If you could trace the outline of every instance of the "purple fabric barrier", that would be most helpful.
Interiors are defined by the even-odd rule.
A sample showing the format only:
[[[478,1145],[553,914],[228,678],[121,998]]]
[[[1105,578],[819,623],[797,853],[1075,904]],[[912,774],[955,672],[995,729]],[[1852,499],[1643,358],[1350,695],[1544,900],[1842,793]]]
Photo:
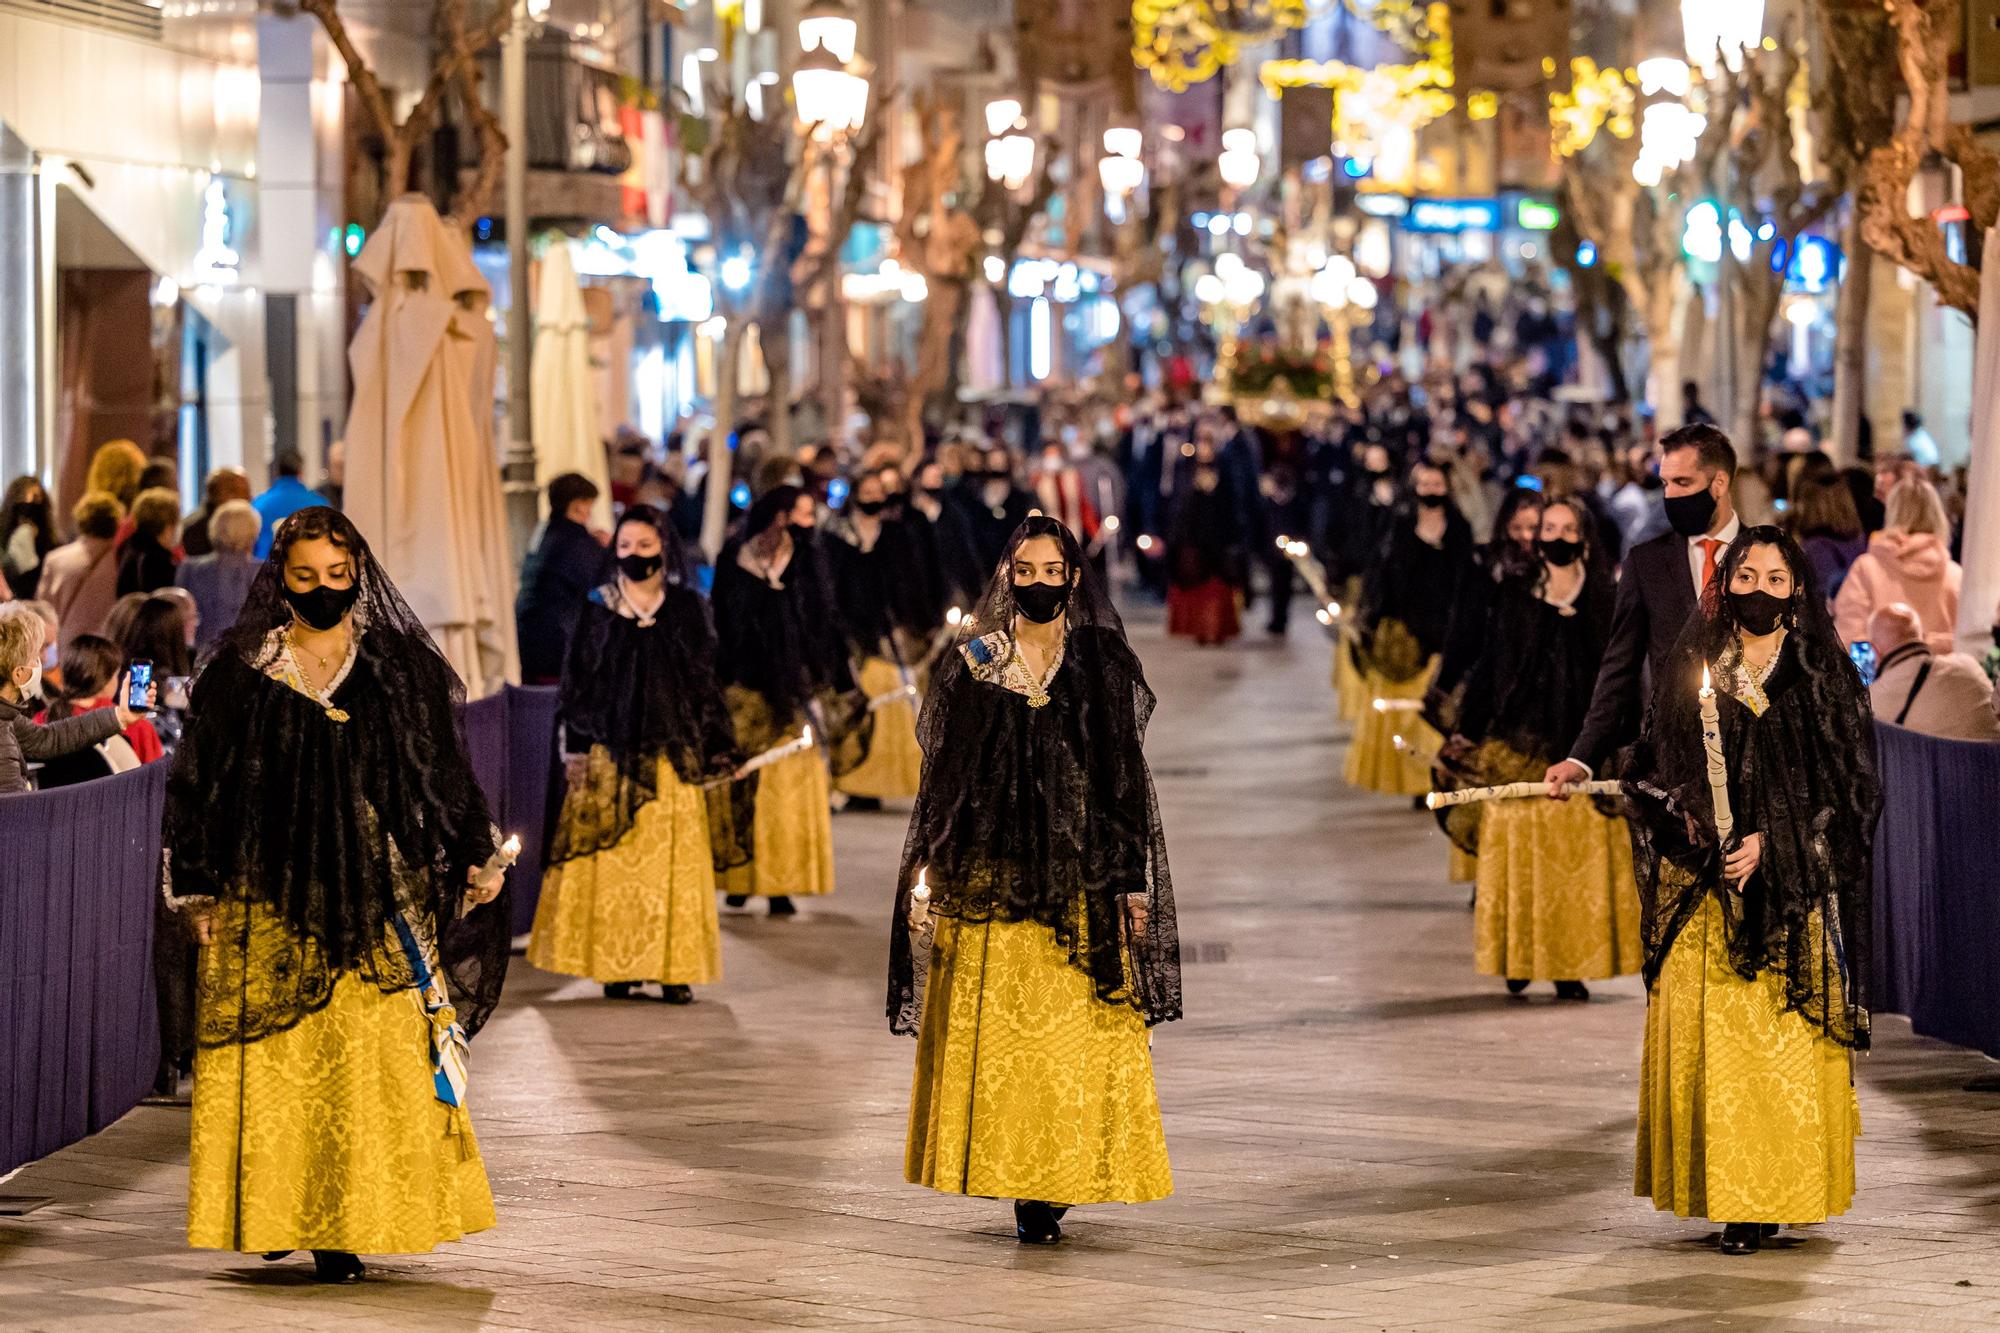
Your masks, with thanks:
[[[547,805],[553,755],[557,690],[551,687],[512,687],[466,706],[464,721],[471,762],[497,823],[505,833],[520,834],[523,843],[520,859],[510,875],[514,934],[524,934],[531,928],[539,894],[546,834]]]
[[[160,1059],[152,949],[166,764],[155,763],[124,774],[43,793],[0,797],[0,1168],[3,1173],[108,1127],[150,1091]]]
[[[1907,1015],[1915,1032],[2000,1057],[2000,897],[1993,868],[2000,863],[2000,745],[1941,740],[1878,721],[1877,738],[1885,800],[1875,858],[1873,1008]]]

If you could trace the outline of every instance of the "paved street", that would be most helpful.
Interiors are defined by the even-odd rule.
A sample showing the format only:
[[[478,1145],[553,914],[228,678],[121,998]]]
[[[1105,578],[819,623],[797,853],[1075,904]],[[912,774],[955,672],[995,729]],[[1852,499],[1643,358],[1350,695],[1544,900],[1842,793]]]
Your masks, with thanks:
[[[1524,1003],[1472,972],[1465,889],[1445,884],[1442,837],[1405,803],[1346,792],[1318,628],[1216,652],[1169,644],[1150,624],[1134,632],[1163,699],[1149,750],[1164,802],[1184,934],[1188,1020],[1160,1031],[1154,1048],[1179,1193],[1160,1205],[1072,1212],[1061,1248],[1019,1247],[1004,1204],[938,1196],[900,1182],[912,1043],[890,1036],[881,1016],[887,909],[903,819],[895,813],[837,818],[842,891],[791,922],[726,917],[725,980],[690,1009],[603,1002],[594,988],[517,968],[507,1006],[475,1049],[473,1105],[500,1208],[500,1227],[431,1256],[382,1260],[361,1288],[316,1288],[297,1261],[282,1266],[182,1248],[186,1112],[151,1108],[21,1175],[8,1190],[59,1196],[58,1206],[0,1226],[0,1323],[25,1328],[475,1328],[1280,1328],[1327,1322],[1362,1328],[1993,1327],[2000,1319],[2000,1100],[1959,1090],[1985,1063],[1881,1019],[1879,1049],[1863,1064],[1860,1194],[1853,1214],[1755,1258],[1716,1255],[1706,1224],[1662,1217],[1628,1194],[1643,996],[1636,981],[1600,984],[1589,1007],[1555,1007],[1543,985]]]

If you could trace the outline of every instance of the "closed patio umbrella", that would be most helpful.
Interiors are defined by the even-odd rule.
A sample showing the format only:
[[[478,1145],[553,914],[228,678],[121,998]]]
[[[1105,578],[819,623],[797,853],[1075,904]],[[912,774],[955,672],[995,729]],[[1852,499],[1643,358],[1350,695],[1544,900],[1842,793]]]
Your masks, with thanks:
[[[1962,574],[1957,649],[1977,655],[1992,641],[1995,621],[2000,618],[2000,258],[2000,226],[1987,231],[1984,254],[1990,258],[1983,271],[1971,419],[1969,472],[1962,551]]]
[[[611,525],[611,501],[608,465],[598,416],[596,390],[589,355],[590,326],[567,240],[557,237],[543,257],[537,291],[531,382],[531,419],[536,458],[536,482],[546,506],[546,487],[552,478],[573,471],[595,483],[600,493],[592,511],[592,525],[609,532]]]
[[[346,432],[347,468],[346,509],[465,685],[469,699],[491,694],[519,674],[513,615],[514,582],[498,465],[491,431],[494,335],[486,314],[491,295],[463,237],[444,223],[427,197],[408,193],[394,202],[354,265],[373,298],[349,351],[355,394]]]

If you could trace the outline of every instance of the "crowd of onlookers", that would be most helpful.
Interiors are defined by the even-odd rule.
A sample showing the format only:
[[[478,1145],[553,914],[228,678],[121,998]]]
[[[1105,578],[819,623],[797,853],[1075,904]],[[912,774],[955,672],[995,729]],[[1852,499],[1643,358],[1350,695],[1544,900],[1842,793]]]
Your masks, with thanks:
[[[178,737],[195,661],[237,618],[276,522],[298,509],[339,500],[338,479],[316,492],[302,484],[302,461],[294,454],[274,459],[275,482],[254,499],[248,476],[236,467],[219,469],[206,479],[200,505],[183,515],[177,466],[171,459],[150,458],[134,443],[122,440],[101,445],[91,460],[82,492],[62,523],[46,487],[34,476],[15,478],[0,499],[0,603],[16,603],[39,619],[35,690],[21,697],[40,700],[26,721],[48,723],[114,707],[117,684],[131,662],[149,661],[158,690],[157,709],[106,741],[31,763],[36,787],[49,788],[121,771],[168,755]]]

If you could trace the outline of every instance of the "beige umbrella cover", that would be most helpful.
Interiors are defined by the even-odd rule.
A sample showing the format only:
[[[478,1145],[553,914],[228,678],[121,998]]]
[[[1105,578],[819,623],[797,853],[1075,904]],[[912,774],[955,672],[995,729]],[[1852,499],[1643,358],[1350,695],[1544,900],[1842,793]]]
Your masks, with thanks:
[[[1993,640],[1992,628],[2000,619],[2000,257],[2000,226],[1987,231],[1984,253],[1990,258],[1983,271],[1976,349],[1970,438],[1971,442],[1963,548],[1963,573],[1956,647],[1961,651],[1978,654]]]
[[[537,293],[531,381],[531,420],[536,459],[536,482],[546,516],[546,487],[556,475],[577,472],[595,483],[600,494],[592,512],[592,525],[611,531],[611,503],[608,465],[598,418],[596,390],[589,355],[590,324],[566,239],[556,238],[543,258]]]
[[[347,429],[347,512],[373,547],[387,571],[475,699],[491,693],[519,675],[513,618],[513,578],[491,422],[494,335],[484,313],[491,296],[463,237],[445,225],[426,196],[408,193],[394,202],[353,266],[374,297],[349,350],[355,391]]]

